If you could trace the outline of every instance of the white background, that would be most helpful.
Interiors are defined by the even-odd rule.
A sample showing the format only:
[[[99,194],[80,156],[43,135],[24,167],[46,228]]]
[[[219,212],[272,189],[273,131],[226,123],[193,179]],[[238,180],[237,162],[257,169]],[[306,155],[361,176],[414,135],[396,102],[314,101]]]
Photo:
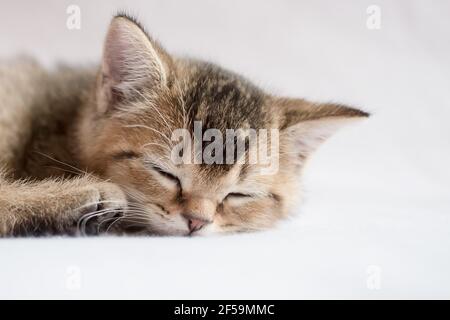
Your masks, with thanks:
[[[242,73],[270,92],[324,101],[335,101],[359,106],[374,114],[369,120],[343,130],[324,145],[311,160],[305,176],[306,200],[293,219],[282,224],[275,230],[256,234],[203,238],[160,238],[22,239],[0,240],[0,298],[190,298],[194,299],[235,298],[450,298],[450,18],[450,1],[228,1],[48,1],[0,0],[0,59],[24,52],[34,55],[47,65],[60,61],[75,63],[90,63],[98,61],[109,19],[117,9],[127,9],[137,15],[150,32],[171,52],[205,58]],[[81,7],[81,30],[68,30],[66,9],[71,3]],[[377,4],[381,10],[381,30],[369,30],[366,25],[368,5]]]

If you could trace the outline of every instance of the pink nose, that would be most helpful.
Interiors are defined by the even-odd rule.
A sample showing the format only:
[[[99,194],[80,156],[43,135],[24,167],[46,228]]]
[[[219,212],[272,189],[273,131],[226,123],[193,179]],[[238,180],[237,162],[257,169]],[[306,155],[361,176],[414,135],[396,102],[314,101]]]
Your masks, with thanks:
[[[208,221],[191,217],[187,217],[188,225],[190,232],[192,233],[199,230],[209,223]]]

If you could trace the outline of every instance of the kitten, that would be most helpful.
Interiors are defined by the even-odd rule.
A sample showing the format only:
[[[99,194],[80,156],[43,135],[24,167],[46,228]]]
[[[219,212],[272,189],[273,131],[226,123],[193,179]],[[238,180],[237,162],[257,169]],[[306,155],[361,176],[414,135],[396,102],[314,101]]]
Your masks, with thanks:
[[[240,76],[210,63],[174,57],[153,40],[135,20],[125,15],[119,15],[112,19],[105,41],[103,58],[100,67],[82,69],[63,66],[49,72],[30,59],[20,59],[0,66],[0,181],[0,236],[95,233],[139,233],[163,235],[198,235],[259,230],[271,227],[280,219],[287,216],[296,198],[300,197],[299,176],[306,159],[322,141],[347,122],[369,116],[365,112],[341,105],[313,103],[305,100],[277,97],[264,92]],[[261,174],[259,163],[210,164],[175,163],[171,160],[174,144],[172,137],[174,130],[183,128],[192,132],[196,122],[201,122],[203,130],[213,128],[224,134],[227,129],[278,129],[279,138],[278,169],[274,174]],[[250,147],[246,145],[246,159]]]

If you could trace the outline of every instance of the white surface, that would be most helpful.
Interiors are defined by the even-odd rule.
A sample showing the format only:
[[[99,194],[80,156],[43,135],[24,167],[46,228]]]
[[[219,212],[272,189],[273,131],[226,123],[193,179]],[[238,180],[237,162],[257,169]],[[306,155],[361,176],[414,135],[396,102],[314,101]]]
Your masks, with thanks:
[[[450,3],[446,1],[375,1],[381,8],[381,30],[368,30],[366,9],[373,1],[348,1],[339,4],[334,1],[117,1],[32,1],[2,2],[0,13],[0,57],[20,52],[30,52],[49,65],[57,59],[72,62],[96,61],[100,54],[103,36],[110,16],[117,8],[127,8],[137,13],[150,32],[162,41],[169,50],[210,59],[244,74],[274,92],[323,100],[332,100],[361,106],[375,114],[369,121],[342,131],[321,148],[309,165],[306,178],[307,199],[296,218],[283,224],[276,230],[257,234],[206,238],[124,238],[0,240],[0,298],[359,298],[450,298],[450,125]],[[66,6],[73,3],[78,4],[82,11],[82,30],[70,31],[65,28]],[[381,288],[374,290],[369,285],[376,275],[373,270],[380,271]]]

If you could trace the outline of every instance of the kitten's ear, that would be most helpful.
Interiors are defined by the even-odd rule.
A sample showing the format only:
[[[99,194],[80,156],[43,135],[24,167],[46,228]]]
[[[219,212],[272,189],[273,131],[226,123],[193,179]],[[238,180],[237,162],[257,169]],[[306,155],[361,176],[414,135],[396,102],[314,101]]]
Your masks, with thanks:
[[[165,85],[167,81],[171,59],[169,55],[155,42],[147,35],[139,24],[129,17],[123,16],[116,16],[111,23],[105,40],[101,70],[99,77],[97,93],[98,106],[100,111],[104,112],[125,99],[131,98],[142,93],[142,88],[158,89]]]
[[[316,149],[324,141],[339,129],[348,124],[368,117],[369,114],[360,110],[342,105],[329,103],[319,104],[312,103],[301,99],[276,99],[275,103],[280,115],[280,135],[283,144],[287,144],[291,154],[297,154],[303,158],[307,156]]]

